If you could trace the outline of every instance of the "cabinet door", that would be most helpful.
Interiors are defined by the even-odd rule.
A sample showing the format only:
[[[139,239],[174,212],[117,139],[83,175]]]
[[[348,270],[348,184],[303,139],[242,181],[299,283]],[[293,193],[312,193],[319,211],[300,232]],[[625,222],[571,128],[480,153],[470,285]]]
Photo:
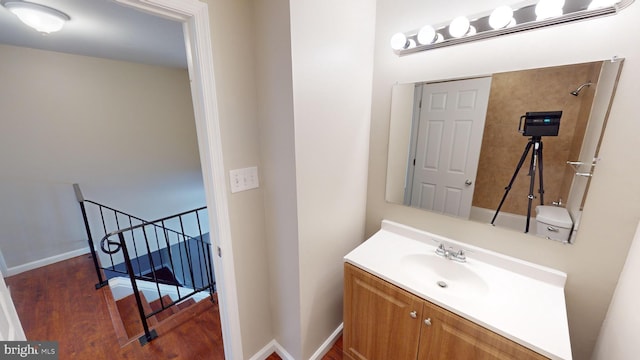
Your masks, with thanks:
[[[441,359],[446,360],[454,359],[459,360],[498,360],[507,359],[528,360],[547,359],[547,358],[506,338],[448,311],[428,302],[424,302],[424,317],[421,322],[423,327],[420,342],[418,359],[423,360]],[[424,319],[429,319],[429,325],[425,323]]]
[[[423,300],[372,275],[349,264],[345,264],[345,277],[343,347],[345,355],[352,359],[358,360],[362,359],[401,360],[408,359],[415,360],[418,349]]]

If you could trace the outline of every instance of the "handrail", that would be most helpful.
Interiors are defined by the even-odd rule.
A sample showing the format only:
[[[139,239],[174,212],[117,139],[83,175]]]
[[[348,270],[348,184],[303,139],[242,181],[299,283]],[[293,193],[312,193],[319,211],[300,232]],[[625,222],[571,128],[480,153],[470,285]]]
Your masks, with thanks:
[[[127,245],[127,241],[125,234],[141,229],[144,234],[144,239],[148,254],[152,253],[149,244],[147,234],[145,229],[150,226],[155,227],[159,227],[166,231],[165,227],[157,225],[154,222],[163,222],[170,219],[177,218],[181,220],[183,216],[206,209],[205,207],[162,218],[153,222],[147,222],[112,232],[104,236],[101,240],[101,244],[105,241],[118,245],[118,249],[121,249],[124,257],[127,270],[132,286],[143,328],[145,334],[139,339],[141,344],[143,345],[157,337],[157,334],[149,328],[147,320],[156,314],[184,300],[201,291],[209,290],[213,300],[214,284],[210,281],[214,278],[211,273],[212,268],[211,261],[210,244],[200,238],[193,237],[182,233],[183,238],[183,242],[178,241],[178,248],[181,252],[180,244],[183,244],[188,264],[187,268],[192,280],[193,291],[183,295],[179,294],[177,299],[165,304],[162,299],[162,293],[156,280],[156,285],[160,302],[160,309],[147,314],[144,309],[137,285],[137,281],[140,277],[133,268],[131,257]],[[197,285],[194,276],[194,268],[191,254],[189,248],[186,243],[190,241],[195,241],[199,253],[202,249],[202,258],[204,261],[204,274],[201,264],[200,269],[200,275],[205,275],[207,279],[206,284],[202,278],[202,287]],[[118,236],[118,243],[107,239],[114,236]],[[155,268],[153,258],[149,257],[152,269]],[[157,279],[154,270],[152,273],[155,280]],[[167,248],[170,248],[168,241]],[[132,240],[135,242],[132,235]]]
[[[156,314],[202,291],[209,291],[212,302],[215,288],[211,250],[211,244],[203,235],[200,216],[200,212],[207,210],[205,206],[149,221],[140,218],[90,200],[85,199],[78,185],[74,183],[74,189],[81,208],[91,252],[99,281],[96,288],[107,285],[109,281],[103,280],[102,270],[107,277],[119,274],[128,275],[135,297],[143,328],[145,334],[139,339],[142,346],[157,337],[154,330],[150,330],[147,320]],[[104,234],[100,241],[100,249],[108,255],[101,260],[111,263],[103,267],[94,247],[89,218],[85,204],[96,205],[98,213],[94,213],[94,221],[101,221]],[[136,280],[152,281],[156,284],[153,296],[147,299],[158,297],[161,309],[145,314]],[[169,301],[163,300],[163,293],[159,284],[166,286],[176,286],[177,295]],[[168,280],[159,278],[163,269],[170,273]],[[185,224],[190,233],[198,233],[198,236],[186,235]],[[180,227],[180,231],[168,227],[167,223]],[[129,223],[123,229],[120,224],[125,221]],[[117,230],[107,231],[115,225]],[[117,255],[122,249],[122,255]]]
[[[210,243],[174,230],[155,224],[164,221],[206,209],[207,209],[207,205],[202,207],[172,215],[151,221],[147,221],[131,216],[135,219],[143,222],[137,225],[126,228],[113,231],[104,236],[100,241],[100,246],[102,251],[108,254],[115,254],[121,249],[118,246],[115,250],[107,249],[102,245],[106,242],[111,245],[118,245],[118,243],[112,241],[108,241],[108,238],[112,237],[122,232],[132,231],[149,225],[184,236],[195,241],[202,241],[210,246]],[[87,200],[84,201],[100,205],[100,204]],[[108,209],[114,210],[106,206],[102,206]]]
[[[111,236],[116,235],[118,231],[122,230],[123,231],[130,230],[138,227],[145,224],[152,224],[190,213],[194,211],[198,211],[203,210],[207,208],[207,206],[203,206],[195,209],[186,211],[155,220],[149,221],[143,219],[135,216],[99,203],[89,200],[84,199],[84,202],[90,203],[99,206],[108,210],[117,212],[125,216],[132,218],[141,222],[141,224],[131,227],[114,231],[110,233]],[[167,230],[175,233],[179,234],[181,233],[177,231],[172,229],[167,228]],[[162,227],[157,225],[155,226]]]

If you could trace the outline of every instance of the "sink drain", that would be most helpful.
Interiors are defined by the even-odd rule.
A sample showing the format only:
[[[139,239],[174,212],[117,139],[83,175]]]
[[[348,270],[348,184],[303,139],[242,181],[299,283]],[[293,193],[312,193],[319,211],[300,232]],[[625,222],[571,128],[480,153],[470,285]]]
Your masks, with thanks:
[[[449,285],[445,282],[443,281],[439,281],[438,280],[437,285],[442,288],[447,288],[448,286]]]

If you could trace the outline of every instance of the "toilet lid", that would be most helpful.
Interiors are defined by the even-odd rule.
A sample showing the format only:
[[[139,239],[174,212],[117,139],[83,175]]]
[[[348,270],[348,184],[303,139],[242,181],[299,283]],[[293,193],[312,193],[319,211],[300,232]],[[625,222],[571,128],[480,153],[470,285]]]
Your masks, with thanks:
[[[555,206],[550,206],[538,205],[536,208],[537,217],[536,215],[536,221],[544,222],[544,223],[561,227],[566,228],[571,228],[573,224],[572,220],[566,208]]]

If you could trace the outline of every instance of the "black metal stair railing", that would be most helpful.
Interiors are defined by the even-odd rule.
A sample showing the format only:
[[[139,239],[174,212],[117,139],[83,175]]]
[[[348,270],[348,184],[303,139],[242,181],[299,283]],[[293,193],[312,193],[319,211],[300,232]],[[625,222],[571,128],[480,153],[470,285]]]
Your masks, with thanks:
[[[87,233],[90,248],[98,278],[97,288],[108,284],[108,278],[120,276],[129,278],[140,316],[144,332],[139,340],[143,345],[157,337],[155,331],[149,329],[148,319],[157,314],[199,293],[207,291],[212,301],[215,290],[215,280],[208,232],[203,232],[203,223],[201,219],[208,208],[203,207],[151,221],[145,220],[84,198],[78,186],[73,184],[80,205]],[[145,314],[139,287],[142,281],[147,281],[144,292],[147,299],[158,298],[160,302],[160,309]],[[104,233],[99,242],[100,254],[94,245],[91,221],[100,223]],[[93,208],[93,217],[88,213],[87,204]],[[170,301],[164,300],[167,294],[173,295]],[[168,272],[171,278],[165,277]]]

